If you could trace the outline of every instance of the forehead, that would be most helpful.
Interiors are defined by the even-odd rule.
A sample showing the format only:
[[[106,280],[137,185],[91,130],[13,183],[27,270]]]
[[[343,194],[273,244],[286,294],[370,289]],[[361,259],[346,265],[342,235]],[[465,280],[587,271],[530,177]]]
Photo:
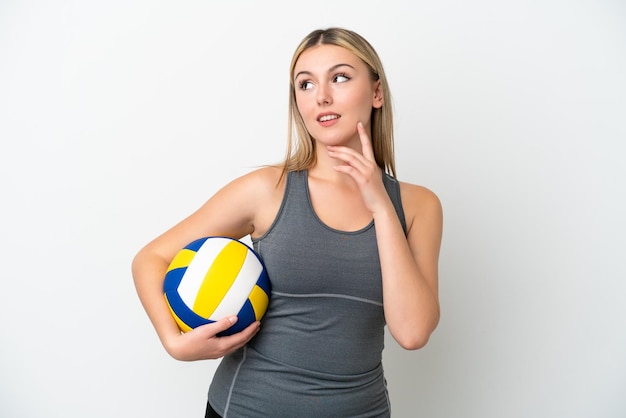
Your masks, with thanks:
[[[358,69],[366,66],[356,55],[346,48],[334,45],[317,45],[304,51],[298,58],[294,67],[294,75],[302,71],[313,72],[324,72],[339,64],[348,64]]]

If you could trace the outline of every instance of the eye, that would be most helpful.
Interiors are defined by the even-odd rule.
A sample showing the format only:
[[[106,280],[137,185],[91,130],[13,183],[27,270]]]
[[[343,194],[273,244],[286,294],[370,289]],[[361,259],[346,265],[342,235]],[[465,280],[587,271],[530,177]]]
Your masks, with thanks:
[[[301,90],[308,90],[312,88],[313,84],[313,83],[308,80],[304,80],[299,82],[298,85]]]
[[[333,81],[337,83],[342,83],[350,80],[351,78],[347,75],[345,73],[341,73],[334,76]]]

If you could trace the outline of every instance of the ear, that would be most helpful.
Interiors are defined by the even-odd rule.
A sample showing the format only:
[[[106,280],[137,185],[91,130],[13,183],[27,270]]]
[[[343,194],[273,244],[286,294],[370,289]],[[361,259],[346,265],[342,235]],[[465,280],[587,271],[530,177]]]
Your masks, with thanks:
[[[382,107],[384,101],[383,98],[383,92],[380,80],[377,80],[374,85],[374,94],[373,98],[372,107],[377,109]]]

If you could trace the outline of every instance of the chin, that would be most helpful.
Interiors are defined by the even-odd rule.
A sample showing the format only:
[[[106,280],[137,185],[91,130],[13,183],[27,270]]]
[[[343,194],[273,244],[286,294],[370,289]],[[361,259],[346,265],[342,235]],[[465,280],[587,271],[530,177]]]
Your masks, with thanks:
[[[336,146],[345,145],[349,143],[352,137],[348,137],[343,135],[331,135],[327,134],[325,135],[321,135],[314,137],[317,142],[324,145],[331,145]]]

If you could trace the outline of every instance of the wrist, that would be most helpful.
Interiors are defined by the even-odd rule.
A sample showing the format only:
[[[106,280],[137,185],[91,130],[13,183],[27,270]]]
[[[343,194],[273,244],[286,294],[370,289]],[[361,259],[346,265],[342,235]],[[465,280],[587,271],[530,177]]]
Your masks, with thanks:
[[[375,222],[377,221],[381,222],[386,220],[393,219],[397,218],[397,214],[392,202],[388,198],[388,200],[381,204],[376,208],[372,212],[372,216]]]
[[[177,360],[185,360],[186,358],[183,348],[182,341],[182,333],[178,332],[169,334],[161,339],[161,343],[168,354],[173,358]]]

